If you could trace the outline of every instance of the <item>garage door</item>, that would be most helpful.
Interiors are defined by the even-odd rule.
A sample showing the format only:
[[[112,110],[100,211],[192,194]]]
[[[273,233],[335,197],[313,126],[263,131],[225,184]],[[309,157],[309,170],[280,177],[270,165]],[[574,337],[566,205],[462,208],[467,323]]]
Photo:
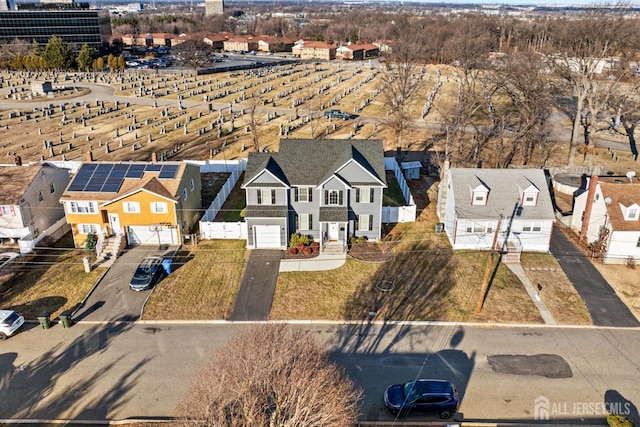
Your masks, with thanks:
[[[164,226],[158,231],[154,231],[150,230],[149,226],[128,226],[127,231],[128,245],[167,244],[178,244],[177,229]]]
[[[280,249],[282,246],[281,242],[280,227],[279,225],[258,225],[254,226],[255,236],[255,248],[276,248]]]

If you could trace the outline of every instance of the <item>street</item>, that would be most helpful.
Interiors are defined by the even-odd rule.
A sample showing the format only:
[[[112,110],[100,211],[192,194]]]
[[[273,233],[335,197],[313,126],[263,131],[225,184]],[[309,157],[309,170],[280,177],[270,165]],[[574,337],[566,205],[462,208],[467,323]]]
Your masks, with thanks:
[[[348,371],[357,384],[365,390],[361,420],[374,421],[393,420],[382,405],[382,393],[387,385],[419,377],[447,378],[456,384],[462,400],[460,411],[465,420],[531,422],[538,416],[548,415],[551,421],[602,422],[605,416],[605,402],[637,421],[640,371],[637,356],[640,352],[639,331],[630,329],[439,324],[401,325],[366,324],[350,325],[314,323],[299,326],[309,330],[330,349],[333,360]],[[0,418],[97,420],[156,417],[171,417],[177,404],[188,388],[201,362],[213,353],[241,325],[223,322],[171,323],[98,323],[82,322],[65,330],[58,324],[46,331],[30,323],[24,331],[0,344]],[[417,419],[437,420],[429,416]]]

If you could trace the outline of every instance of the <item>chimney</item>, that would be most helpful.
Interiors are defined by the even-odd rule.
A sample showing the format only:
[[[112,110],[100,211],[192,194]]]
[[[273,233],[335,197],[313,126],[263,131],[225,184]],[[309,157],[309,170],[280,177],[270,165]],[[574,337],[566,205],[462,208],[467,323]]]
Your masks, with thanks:
[[[93,155],[91,150],[87,152],[86,153],[85,158],[87,162],[93,162]]]
[[[153,152],[151,156],[151,162],[153,163],[157,163],[157,153],[155,152]]]
[[[597,185],[598,181],[598,176],[592,175],[589,181],[589,185],[587,199],[586,201],[584,214],[582,220],[581,230],[580,232],[579,241],[583,241],[586,237],[588,231],[588,227],[592,210],[593,203],[595,202],[594,198]]]
[[[14,164],[17,166],[22,166],[22,161],[20,156],[16,155],[14,157]]]

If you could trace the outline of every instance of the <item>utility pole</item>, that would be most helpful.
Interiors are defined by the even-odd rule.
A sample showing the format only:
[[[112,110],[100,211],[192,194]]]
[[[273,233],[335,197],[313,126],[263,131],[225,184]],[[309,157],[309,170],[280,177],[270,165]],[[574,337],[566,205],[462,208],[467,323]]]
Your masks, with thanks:
[[[482,310],[485,297],[487,291],[490,272],[492,267],[495,248],[500,231],[503,218],[502,213],[498,220],[497,226],[495,231],[492,245],[489,254],[484,275],[477,307],[476,314],[480,314]]]

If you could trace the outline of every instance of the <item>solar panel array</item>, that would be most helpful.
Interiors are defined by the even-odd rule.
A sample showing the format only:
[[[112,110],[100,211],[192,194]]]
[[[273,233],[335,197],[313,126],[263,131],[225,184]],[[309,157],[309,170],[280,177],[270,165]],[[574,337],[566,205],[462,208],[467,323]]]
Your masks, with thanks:
[[[68,191],[79,192],[100,192],[117,193],[125,178],[142,178],[145,172],[159,172],[158,178],[163,179],[174,179],[180,166],[175,164],[169,165],[165,165],[156,163],[144,164],[118,163],[84,163],[75,175],[68,188]]]

